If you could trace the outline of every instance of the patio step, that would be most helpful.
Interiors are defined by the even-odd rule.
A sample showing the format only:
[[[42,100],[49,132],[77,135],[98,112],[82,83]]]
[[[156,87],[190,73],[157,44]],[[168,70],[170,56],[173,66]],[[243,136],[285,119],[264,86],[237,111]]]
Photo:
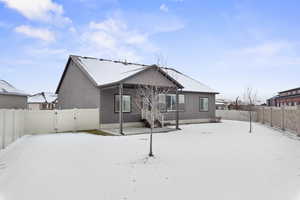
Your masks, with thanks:
[[[160,121],[156,119],[154,123],[154,128],[161,128],[162,126],[161,122]],[[151,125],[147,119],[143,119],[142,121],[145,125],[145,127],[150,128],[151,126]]]

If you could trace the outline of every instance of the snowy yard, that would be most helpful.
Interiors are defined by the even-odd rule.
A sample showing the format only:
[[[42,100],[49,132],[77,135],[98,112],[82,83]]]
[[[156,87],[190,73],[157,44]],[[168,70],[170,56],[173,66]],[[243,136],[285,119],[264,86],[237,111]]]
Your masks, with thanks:
[[[147,160],[146,156],[148,152],[148,135],[141,135],[120,137],[116,136],[98,136],[87,134],[56,134],[24,137],[0,153],[0,200],[64,200],[133,199],[137,200],[148,199],[164,199],[242,200],[300,200],[300,141],[296,139],[258,124],[254,125],[254,134],[248,134],[248,126],[247,122],[226,121],[218,124],[202,124],[181,126],[184,130],[175,132],[154,135],[154,159]]]

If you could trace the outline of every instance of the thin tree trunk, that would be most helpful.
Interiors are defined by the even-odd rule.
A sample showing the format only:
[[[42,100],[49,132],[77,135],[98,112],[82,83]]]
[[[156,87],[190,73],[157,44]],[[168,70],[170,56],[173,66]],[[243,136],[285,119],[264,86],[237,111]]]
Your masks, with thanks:
[[[152,137],[153,129],[151,124],[151,128],[150,139],[150,149],[149,156],[152,157],[154,156],[152,150]]]
[[[152,91],[151,98],[152,102],[151,100],[152,103],[151,108],[151,123],[150,128],[151,126],[150,139],[150,148],[149,157],[153,157],[154,155],[153,156],[152,145],[152,138],[154,123],[154,110],[155,112],[154,107],[155,109],[153,94],[153,89]]]

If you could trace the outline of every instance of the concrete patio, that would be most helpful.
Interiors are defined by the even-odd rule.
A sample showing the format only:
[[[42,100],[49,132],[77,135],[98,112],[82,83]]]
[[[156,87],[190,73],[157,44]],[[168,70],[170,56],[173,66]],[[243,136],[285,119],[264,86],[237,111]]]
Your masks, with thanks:
[[[134,135],[145,134],[149,134],[150,132],[150,128],[142,127],[126,127],[128,128],[124,128],[123,131],[124,135]],[[178,130],[174,127],[164,127],[162,128],[155,128],[153,129],[153,133],[165,133]],[[115,135],[120,135],[120,129],[118,128],[108,128],[106,129],[101,129],[101,131],[107,132],[107,133]]]

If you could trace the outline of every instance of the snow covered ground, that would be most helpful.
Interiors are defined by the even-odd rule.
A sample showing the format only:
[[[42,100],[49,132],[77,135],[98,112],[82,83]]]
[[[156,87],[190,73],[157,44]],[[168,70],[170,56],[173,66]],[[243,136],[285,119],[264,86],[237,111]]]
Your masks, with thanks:
[[[86,134],[56,134],[24,137],[13,144],[6,151],[0,152],[0,200],[64,200],[133,199],[137,200],[148,199],[164,199],[243,200],[300,200],[300,141],[284,134],[258,124],[254,126],[254,134],[248,134],[248,126],[247,122],[225,121],[224,123],[214,124],[202,124],[181,126],[184,130],[175,132],[154,135],[154,152],[156,156],[154,159],[147,159],[148,147],[148,135],[124,136],[98,136]]]

